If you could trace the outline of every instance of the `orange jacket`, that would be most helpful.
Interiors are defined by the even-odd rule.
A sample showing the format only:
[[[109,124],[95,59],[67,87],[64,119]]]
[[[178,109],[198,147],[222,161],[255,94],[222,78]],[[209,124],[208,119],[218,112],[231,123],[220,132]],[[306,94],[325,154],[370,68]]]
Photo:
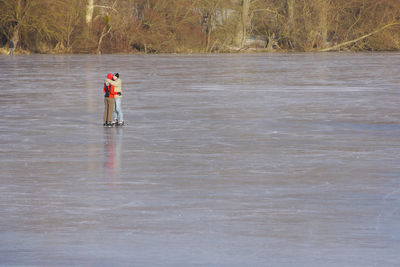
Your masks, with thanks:
[[[114,86],[110,84],[108,86],[105,82],[104,84],[104,86],[103,90],[105,94],[105,97],[112,98],[114,98],[114,95],[118,94],[114,91]],[[110,72],[107,76],[108,79],[112,79],[113,76]]]

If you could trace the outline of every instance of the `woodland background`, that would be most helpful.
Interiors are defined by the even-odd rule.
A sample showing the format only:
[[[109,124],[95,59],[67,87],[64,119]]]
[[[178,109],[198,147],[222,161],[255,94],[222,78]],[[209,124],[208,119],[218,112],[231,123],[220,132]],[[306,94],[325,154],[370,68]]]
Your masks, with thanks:
[[[18,53],[202,53],[252,51],[325,51],[340,50],[363,51],[400,51],[400,0],[170,0],[0,0],[0,47],[4,53],[8,51],[9,42],[13,39]]]

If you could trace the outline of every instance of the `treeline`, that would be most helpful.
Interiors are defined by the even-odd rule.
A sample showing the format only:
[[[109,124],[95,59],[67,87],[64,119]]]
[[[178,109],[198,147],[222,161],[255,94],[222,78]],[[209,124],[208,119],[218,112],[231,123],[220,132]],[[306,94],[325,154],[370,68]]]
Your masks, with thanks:
[[[7,47],[12,39],[17,50],[38,53],[171,53],[230,52],[252,50],[283,51],[318,51],[341,50],[364,51],[389,51],[400,50],[400,0],[0,0],[0,47]]]

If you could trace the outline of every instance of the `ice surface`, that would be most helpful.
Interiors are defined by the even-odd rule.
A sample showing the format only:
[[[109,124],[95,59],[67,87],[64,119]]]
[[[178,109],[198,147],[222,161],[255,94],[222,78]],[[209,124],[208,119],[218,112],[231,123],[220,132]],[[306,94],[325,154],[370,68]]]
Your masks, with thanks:
[[[184,55],[131,56],[127,55],[80,55],[64,56],[42,55],[0,57],[0,170],[0,266],[363,266],[400,266],[400,53],[359,54],[328,53],[324,54]],[[127,125],[122,128],[103,128],[103,82],[107,72],[119,72],[123,83],[123,109]]]

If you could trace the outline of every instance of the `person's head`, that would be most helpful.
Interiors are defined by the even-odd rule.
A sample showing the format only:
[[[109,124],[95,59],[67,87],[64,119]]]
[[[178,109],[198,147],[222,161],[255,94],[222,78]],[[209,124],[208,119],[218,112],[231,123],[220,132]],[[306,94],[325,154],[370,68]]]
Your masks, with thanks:
[[[115,80],[119,78],[119,73],[115,73],[113,77],[113,80]]]
[[[112,73],[108,73],[107,75],[107,79],[111,79],[109,80],[113,79],[113,74]]]

